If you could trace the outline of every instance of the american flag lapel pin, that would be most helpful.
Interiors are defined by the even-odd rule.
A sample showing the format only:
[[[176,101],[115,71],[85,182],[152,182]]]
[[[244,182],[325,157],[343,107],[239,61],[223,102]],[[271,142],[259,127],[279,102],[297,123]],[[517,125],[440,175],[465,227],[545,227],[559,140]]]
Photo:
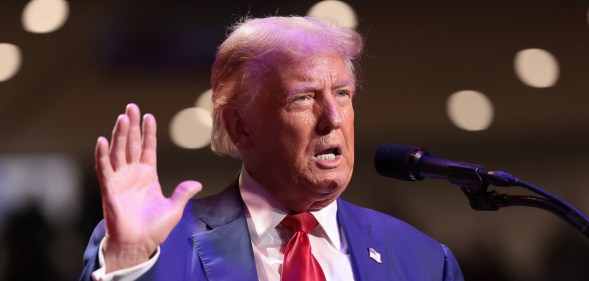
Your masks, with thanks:
[[[372,248],[368,248],[369,252],[369,257],[376,261],[377,263],[382,264],[381,255],[381,254],[376,251],[376,250]]]

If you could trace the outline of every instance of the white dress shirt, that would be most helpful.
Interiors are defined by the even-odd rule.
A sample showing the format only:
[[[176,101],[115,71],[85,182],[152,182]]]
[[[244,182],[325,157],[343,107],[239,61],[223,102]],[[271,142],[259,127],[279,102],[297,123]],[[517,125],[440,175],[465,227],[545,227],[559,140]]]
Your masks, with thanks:
[[[289,212],[288,208],[274,198],[251,177],[244,167],[242,169],[239,184],[242,198],[245,203],[245,214],[251,240],[258,277],[260,281],[279,281],[284,256],[284,251],[292,233],[279,224]],[[337,200],[319,211],[311,212],[320,224],[308,234],[311,245],[312,253],[320,265],[325,275],[327,281],[335,280],[340,281],[353,281],[354,279],[347,245],[337,219]],[[101,267],[92,274],[95,281],[129,281],[134,280],[150,269],[156,263],[160,251],[159,247],[153,257],[149,260],[139,265],[105,274],[105,267],[102,249],[103,238],[99,253],[99,263]]]
[[[274,198],[251,177],[243,167],[240,179],[240,190],[242,198],[246,206],[246,218],[251,239],[258,277],[260,281],[273,281],[280,280],[280,274],[284,256],[284,249],[293,233],[281,226],[280,223],[290,211],[283,204]],[[354,280],[347,246],[337,220],[337,200],[319,211],[311,212],[320,224],[308,234],[311,245],[312,253],[320,265],[325,275],[327,281],[334,280],[343,281]]]

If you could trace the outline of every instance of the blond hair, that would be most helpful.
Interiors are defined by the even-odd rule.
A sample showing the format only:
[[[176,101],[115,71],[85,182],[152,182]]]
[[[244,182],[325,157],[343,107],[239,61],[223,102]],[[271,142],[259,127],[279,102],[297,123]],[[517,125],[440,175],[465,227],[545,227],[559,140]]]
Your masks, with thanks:
[[[272,77],[271,72],[276,65],[296,59],[302,59],[316,55],[339,55],[354,74],[354,63],[359,58],[363,48],[363,38],[358,32],[350,28],[341,27],[310,17],[290,16],[292,17],[274,17],[251,19],[247,19],[235,25],[226,40],[219,46],[212,69],[211,83],[213,91],[213,125],[211,147],[215,153],[235,157],[239,156],[237,148],[232,142],[225,127],[221,113],[225,105],[232,103],[248,107],[254,100],[255,96],[267,87]]]

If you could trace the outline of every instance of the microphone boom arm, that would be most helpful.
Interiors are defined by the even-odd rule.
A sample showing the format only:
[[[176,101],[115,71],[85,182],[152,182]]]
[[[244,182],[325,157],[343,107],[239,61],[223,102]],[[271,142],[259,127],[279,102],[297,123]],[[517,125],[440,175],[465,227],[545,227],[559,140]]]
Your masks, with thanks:
[[[518,195],[498,194],[495,190],[487,191],[488,185],[482,186],[478,186],[460,187],[468,199],[472,209],[479,211],[496,211],[503,207],[514,206],[523,206],[539,208],[550,212],[560,217],[580,232],[589,239],[589,218],[576,208],[565,201],[525,181],[517,180],[518,185],[544,197],[525,195]]]
[[[489,170],[482,166],[461,162],[432,157],[427,150],[419,147],[402,145],[386,144],[380,146],[376,153],[374,160],[376,170],[382,176],[409,181],[419,181],[427,178],[436,179],[444,179],[460,187],[468,199],[473,210],[488,211],[496,211],[503,207],[512,206],[524,206],[540,208],[556,214],[589,238],[589,218],[576,208],[565,201],[527,182],[523,181],[505,172]],[[500,194],[495,191],[487,191],[490,185],[506,187],[512,187],[516,186],[525,188],[541,196],[513,195]]]

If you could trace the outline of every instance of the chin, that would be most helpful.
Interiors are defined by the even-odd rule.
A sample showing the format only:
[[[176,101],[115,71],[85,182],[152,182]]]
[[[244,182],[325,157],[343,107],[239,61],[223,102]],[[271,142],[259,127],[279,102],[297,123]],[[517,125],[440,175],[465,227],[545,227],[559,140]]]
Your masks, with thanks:
[[[332,201],[336,199],[343,192],[347,186],[347,180],[345,185],[342,180],[331,180],[322,184],[320,189],[315,191],[318,193],[319,201],[328,201],[326,200]]]
[[[322,186],[324,190],[331,190],[336,191],[341,189],[345,189],[349,182],[351,178],[351,171],[347,170],[335,171],[329,171],[325,173],[322,181],[319,186]]]
[[[310,210],[308,211],[318,211],[322,209],[327,206],[333,202],[338,198],[339,194],[336,196],[335,196],[320,200],[312,202],[308,209]]]

